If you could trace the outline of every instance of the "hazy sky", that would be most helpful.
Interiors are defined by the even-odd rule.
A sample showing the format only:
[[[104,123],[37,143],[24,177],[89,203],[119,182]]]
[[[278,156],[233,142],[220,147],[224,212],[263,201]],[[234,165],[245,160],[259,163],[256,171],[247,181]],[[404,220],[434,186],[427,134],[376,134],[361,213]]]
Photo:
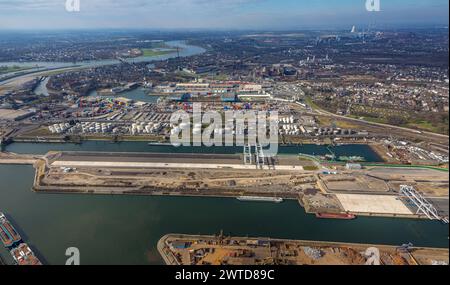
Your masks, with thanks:
[[[449,0],[381,0],[381,12],[367,12],[365,6],[366,0],[81,0],[81,11],[76,13],[70,13],[65,10],[66,0],[0,0],[0,29],[38,29],[121,28],[167,29],[180,28],[268,29],[337,28],[347,27],[353,25],[377,25],[381,26],[408,25],[448,25],[449,17],[448,13],[449,5]]]

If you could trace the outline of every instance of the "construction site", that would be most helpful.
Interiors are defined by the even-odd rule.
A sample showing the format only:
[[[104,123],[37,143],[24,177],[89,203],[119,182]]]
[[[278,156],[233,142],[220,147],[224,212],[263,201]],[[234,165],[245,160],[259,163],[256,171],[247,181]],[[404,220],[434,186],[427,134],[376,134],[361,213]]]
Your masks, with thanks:
[[[291,199],[296,200],[309,214],[323,214],[323,213],[439,220],[447,222],[449,214],[448,199],[448,172],[431,169],[391,168],[382,166],[353,169],[342,166],[337,166],[330,170],[314,161],[293,155],[285,155],[272,158],[248,154],[248,150],[244,150],[243,154],[181,154],[159,153],[105,153],[83,152],[51,152],[35,161],[36,173],[33,190],[39,193],[63,193],[153,195],[222,197],[254,197],[278,199]]]
[[[158,250],[167,265],[449,265],[449,249],[417,248],[410,244],[394,246],[337,243],[309,241],[284,240],[265,238],[249,238],[225,236],[221,234],[214,236],[194,236],[173,234],[162,237],[158,243]]]
[[[80,153],[65,152],[61,153],[50,153],[37,163],[37,173],[34,186],[34,191],[43,192],[86,193],[107,194],[177,195],[235,197],[249,195],[266,196],[271,197],[275,196],[296,199],[300,190],[314,186],[315,180],[311,178],[311,174],[303,170],[304,165],[309,164],[288,156],[279,158],[264,166],[243,163],[243,158],[239,155],[166,154],[142,154],[124,153],[120,154],[94,153]]]

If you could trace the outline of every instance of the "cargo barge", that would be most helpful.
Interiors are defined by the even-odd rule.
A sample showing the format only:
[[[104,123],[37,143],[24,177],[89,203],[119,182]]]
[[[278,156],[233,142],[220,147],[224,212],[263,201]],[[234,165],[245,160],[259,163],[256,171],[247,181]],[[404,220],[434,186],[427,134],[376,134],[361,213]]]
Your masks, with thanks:
[[[324,219],[335,219],[348,220],[352,220],[356,219],[356,216],[352,214],[344,214],[326,213],[317,213],[316,216],[317,218]]]
[[[364,157],[360,156],[340,156],[339,159],[339,161],[350,162],[364,162],[367,160]]]
[[[283,202],[283,200],[282,198],[268,197],[263,197],[245,196],[240,196],[242,197],[238,197],[237,200],[247,202],[266,202],[279,203]]]
[[[12,250],[10,252],[14,259],[17,264],[17,265],[24,266],[33,266],[42,265],[42,264],[31,249],[26,243],[23,243],[19,245],[19,246]]]
[[[0,234],[3,245],[7,248],[10,248],[21,242],[21,236],[8,220],[4,214],[0,212]]]
[[[4,214],[0,212],[0,234],[2,242],[6,249],[8,249],[14,260],[16,264],[21,265],[43,265],[40,261],[35,255],[31,249],[27,244],[22,242],[22,238],[16,229],[12,225],[8,220]]]

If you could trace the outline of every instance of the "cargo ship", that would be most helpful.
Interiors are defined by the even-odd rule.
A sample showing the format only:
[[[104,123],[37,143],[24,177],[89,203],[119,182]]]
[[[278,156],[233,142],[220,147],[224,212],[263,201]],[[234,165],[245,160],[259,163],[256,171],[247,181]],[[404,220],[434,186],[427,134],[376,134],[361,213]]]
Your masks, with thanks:
[[[11,254],[18,265],[27,266],[32,266],[43,265],[40,261],[35,255],[31,249],[26,243],[23,243],[16,248],[10,251]]]
[[[347,220],[351,220],[356,219],[356,216],[352,214],[340,213],[342,214],[332,213],[317,213],[316,216],[317,218],[324,219],[336,219]]]
[[[14,227],[13,227],[4,214],[0,212],[0,234],[3,245],[7,248],[10,248],[21,241],[21,237]]]
[[[283,202],[283,200],[282,198],[268,197],[264,197],[246,196],[242,196],[237,198],[239,201],[250,202],[266,202],[279,203]]]

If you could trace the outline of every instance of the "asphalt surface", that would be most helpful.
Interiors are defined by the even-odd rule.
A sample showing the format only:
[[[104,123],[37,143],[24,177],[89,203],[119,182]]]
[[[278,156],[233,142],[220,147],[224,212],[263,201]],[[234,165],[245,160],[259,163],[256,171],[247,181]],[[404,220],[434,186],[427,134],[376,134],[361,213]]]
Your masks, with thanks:
[[[84,162],[88,161],[97,162],[114,162],[159,163],[204,163],[227,164],[243,164],[243,160],[240,155],[222,155],[214,154],[210,155],[198,154],[160,153],[147,153],[143,154],[123,153],[64,153],[61,157],[56,160],[61,161],[80,161]]]
[[[432,198],[428,199],[429,201],[430,202],[435,206],[439,213],[439,215],[447,217],[449,216],[449,201],[448,197],[446,198]]]

